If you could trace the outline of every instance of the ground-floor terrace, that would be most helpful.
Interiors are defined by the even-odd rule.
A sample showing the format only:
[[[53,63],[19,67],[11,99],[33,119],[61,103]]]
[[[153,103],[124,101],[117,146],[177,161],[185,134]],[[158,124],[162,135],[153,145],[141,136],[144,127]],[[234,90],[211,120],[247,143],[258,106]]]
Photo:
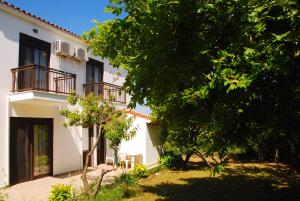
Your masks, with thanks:
[[[86,128],[78,127],[64,127],[66,119],[58,113],[63,107],[68,107],[65,101],[53,101],[38,99],[30,99],[28,100],[14,100],[9,103],[8,118],[8,127],[7,132],[2,132],[8,136],[7,145],[1,148],[2,154],[7,157],[2,159],[1,170],[2,178],[0,182],[0,187],[13,185],[46,177],[59,175],[82,170],[86,155],[91,147],[96,138],[97,128],[95,127]],[[128,159],[131,166],[135,163],[150,165],[157,163],[159,156],[160,139],[157,133],[156,125],[149,124],[149,120],[142,117],[137,117],[133,124],[139,128],[137,134],[130,142],[122,142],[119,152],[126,153]],[[89,166],[95,167],[101,164],[112,162],[113,153],[104,137],[102,137],[89,163]],[[0,140],[5,139],[5,135],[2,135]],[[137,114],[130,113],[131,117]]]
[[[84,146],[84,141],[85,132],[89,132],[87,128],[73,127],[67,127],[63,126],[65,119],[59,115],[59,110],[65,105],[58,102],[40,101],[33,101],[15,102],[10,104],[9,119],[9,133],[8,168],[7,173],[8,177],[6,182],[11,185],[48,176],[56,175],[81,169],[83,165],[83,151],[89,148]]]
[[[83,186],[82,181],[80,177],[81,175],[81,171],[75,171],[54,176],[48,176],[30,181],[25,182],[17,184],[7,188],[0,188],[0,195],[5,196],[8,201],[41,201],[48,200],[51,190],[52,186],[58,184],[63,184],[70,185],[75,188],[75,190],[79,192]],[[103,185],[109,184],[113,182],[114,178],[122,174],[126,170],[119,168],[111,171],[106,174],[103,179]],[[100,165],[89,169],[88,176],[93,177],[101,175],[100,171],[103,170],[112,169],[114,166],[102,164]]]

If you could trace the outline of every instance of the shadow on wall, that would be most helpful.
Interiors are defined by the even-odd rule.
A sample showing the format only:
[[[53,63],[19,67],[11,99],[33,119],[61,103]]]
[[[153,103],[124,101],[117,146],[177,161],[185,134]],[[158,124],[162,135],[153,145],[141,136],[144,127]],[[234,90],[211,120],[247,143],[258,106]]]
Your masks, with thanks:
[[[58,116],[57,122],[57,126],[61,127],[69,132],[62,132],[56,133],[56,137],[61,139],[59,141],[61,142],[60,147],[64,148],[62,149],[67,149],[67,153],[71,153],[68,155],[71,156],[71,161],[78,161],[77,167],[73,167],[72,169],[66,171],[73,171],[83,167],[83,160],[82,162],[83,154],[81,147],[82,149],[83,140],[83,136],[82,136],[80,131],[78,127],[72,126],[64,127],[63,123],[67,122],[67,119],[59,114],[59,112],[62,108],[60,106],[56,112]],[[87,134],[88,133],[81,133],[83,134]],[[66,147],[66,142],[68,143]]]
[[[10,26],[10,20],[8,20],[8,18],[2,16],[6,16],[6,13],[4,11],[0,11],[2,12],[0,16],[1,16],[0,20],[2,21],[2,19],[4,23],[1,22],[0,25],[0,31],[1,29],[0,33],[2,32],[4,37],[8,40],[18,43],[19,41],[19,32],[16,32],[16,30],[15,26]]]
[[[157,153],[160,155],[162,154],[162,144],[161,140],[160,129],[158,124],[151,123],[147,123],[147,128],[151,144],[151,146],[155,147]]]
[[[126,70],[121,67],[118,68],[114,67],[110,67],[113,65],[110,65],[108,60],[104,58],[103,57],[102,61],[104,64],[104,71],[108,72],[115,76],[115,78],[116,79],[117,79],[116,77],[121,77],[126,78],[127,73]],[[116,80],[114,80],[116,81],[118,80]]]

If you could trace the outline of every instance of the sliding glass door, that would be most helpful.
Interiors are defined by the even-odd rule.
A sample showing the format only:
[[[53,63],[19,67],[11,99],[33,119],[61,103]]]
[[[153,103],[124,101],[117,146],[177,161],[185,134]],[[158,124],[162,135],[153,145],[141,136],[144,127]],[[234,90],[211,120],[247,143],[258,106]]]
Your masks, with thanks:
[[[103,85],[99,84],[100,83],[103,81],[103,70],[104,66],[102,62],[94,60],[90,58],[88,62],[86,64],[86,83],[88,84],[92,84],[94,85],[90,85],[85,89],[87,90],[86,92],[87,94],[91,92],[95,93],[95,95],[103,95]]]
[[[25,89],[40,89],[47,90],[48,84],[47,69],[49,65],[51,44],[41,40],[32,37],[21,33],[20,36],[19,60],[19,66],[26,66],[31,65],[31,68],[26,68],[21,72],[19,73],[18,80],[18,87],[20,90]]]
[[[51,155],[49,146],[51,145],[50,141],[51,141],[49,133],[50,133],[50,129],[49,125],[38,124],[34,124],[33,127],[33,136],[34,134],[33,140],[34,138],[33,147],[33,171],[34,177],[37,177],[50,174],[51,167],[50,166],[50,157]]]
[[[30,163],[27,162],[30,160],[30,154],[29,137],[28,132],[29,134],[29,126],[25,124],[20,124],[16,122],[11,122],[11,128],[10,142],[11,146],[10,153],[10,168],[11,166],[10,173],[10,181],[13,185],[14,184],[18,182],[24,182],[30,180]]]
[[[10,183],[14,184],[30,180],[44,176],[52,175],[52,145],[53,119],[31,118],[13,118],[12,116],[10,126],[11,131],[10,138]]]

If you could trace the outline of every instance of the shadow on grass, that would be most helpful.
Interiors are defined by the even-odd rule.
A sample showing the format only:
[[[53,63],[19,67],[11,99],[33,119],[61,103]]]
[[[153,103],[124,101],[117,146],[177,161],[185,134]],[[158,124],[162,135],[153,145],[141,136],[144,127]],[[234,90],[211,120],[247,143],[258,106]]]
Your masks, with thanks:
[[[243,167],[239,168],[235,168],[234,170],[226,171],[225,175],[217,177],[189,178],[181,179],[185,184],[163,183],[152,186],[144,186],[142,191],[154,194],[162,198],[155,199],[158,201],[219,201],[263,201],[300,201],[300,182],[298,179],[280,178],[273,174],[272,170],[268,168],[248,168]]]

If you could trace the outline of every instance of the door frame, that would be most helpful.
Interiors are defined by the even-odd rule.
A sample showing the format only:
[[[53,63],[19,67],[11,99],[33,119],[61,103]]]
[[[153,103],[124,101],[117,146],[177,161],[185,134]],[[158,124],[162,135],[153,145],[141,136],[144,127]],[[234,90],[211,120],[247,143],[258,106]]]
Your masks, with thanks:
[[[21,49],[22,49],[24,45],[31,46],[29,47],[40,49],[47,52],[48,55],[47,60],[47,66],[43,66],[47,68],[50,66],[51,43],[49,43],[45,41],[38,39],[26,34],[20,32],[19,43],[19,62],[18,60],[19,66],[23,65],[21,64],[21,60],[23,60],[23,58],[21,54]]]
[[[106,151],[106,139],[104,135],[104,131],[102,128],[101,138],[100,138],[96,148],[91,156],[88,166],[97,166],[97,165],[105,163]],[[86,157],[88,152],[92,149],[93,144],[96,138],[97,133],[98,135],[98,130],[99,128],[95,129],[97,130],[96,135],[94,131],[95,131],[94,126],[90,126],[89,128],[88,126],[88,148],[87,150],[83,150],[83,166],[85,163]],[[98,154],[98,146],[104,145],[103,146],[103,161],[100,161],[100,158]],[[96,160],[96,162],[94,157],[96,153],[96,156],[97,154]],[[103,163],[98,163],[98,162],[102,162]]]
[[[54,122],[53,118],[41,118],[21,117],[10,117],[10,134],[9,141],[10,139],[9,160],[10,169],[9,177],[10,183],[11,185],[19,183],[21,182],[15,181],[12,184],[12,174],[14,174],[12,165],[12,152],[13,147],[12,142],[13,131],[12,127],[16,124],[27,124],[29,127],[29,133],[28,131],[29,137],[29,159],[28,163],[29,167],[29,177],[28,181],[33,180],[47,176],[53,176],[53,138]],[[50,142],[49,153],[49,159],[50,157],[49,164],[50,168],[49,173],[37,176],[34,176],[34,144],[33,146],[34,140],[33,125],[35,125],[36,124],[43,124],[49,126],[50,126],[49,138]]]
[[[99,165],[105,163],[106,149],[106,141],[104,133],[104,129],[102,128],[101,132],[101,136],[97,145],[96,149],[97,153],[97,159],[96,164]],[[100,154],[103,150],[102,156],[101,157],[103,157],[102,162],[100,157],[98,154],[99,153],[98,148],[99,144],[100,145],[102,150],[100,150]],[[99,129],[101,128],[97,128],[97,135],[98,133],[98,129]]]
[[[20,32],[19,37],[19,56],[18,63],[19,67],[32,65],[32,67],[27,70],[20,71],[18,74],[18,90],[23,90],[23,84],[27,83],[23,80],[29,79],[29,83],[26,84],[30,85],[26,87],[24,88],[26,89],[34,90],[36,87],[36,82],[37,80],[40,81],[39,78],[36,80],[35,73],[37,72],[35,72],[37,69],[39,74],[41,69],[42,69],[40,65],[35,65],[34,62],[34,55],[35,57],[34,49],[38,49],[46,52],[47,54],[47,66],[42,66],[48,70],[45,71],[46,77],[46,82],[44,87],[47,92],[49,89],[49,73],[48,68],[50,67],[51,47],[51,43],[38,39]],[[23,50],[26,46],[32,48],[33,52],[32,53],[32,64],[25,65],[23,62],[24,61],[24,57]],[[29,74],[31,79],[28,78]],[[38,86],[39,90],[40,86]]]
[[[92,82],[88,82],[87,67],[89,65],[93,66],[92,67],[92,75],[93,79],[94,79],[95,76],[95,67],[96,65],[99,69],[101,73],[100,80],[97,82],[103,82],[104,65],[104,63],[100,61],[90,58],[89,58],[87,62],[86,63],[86,70],[85,75],[86,73],[86,83],[90,83]],[[92,83],[96,83],[95,82],[94,80],[93,81]]]

